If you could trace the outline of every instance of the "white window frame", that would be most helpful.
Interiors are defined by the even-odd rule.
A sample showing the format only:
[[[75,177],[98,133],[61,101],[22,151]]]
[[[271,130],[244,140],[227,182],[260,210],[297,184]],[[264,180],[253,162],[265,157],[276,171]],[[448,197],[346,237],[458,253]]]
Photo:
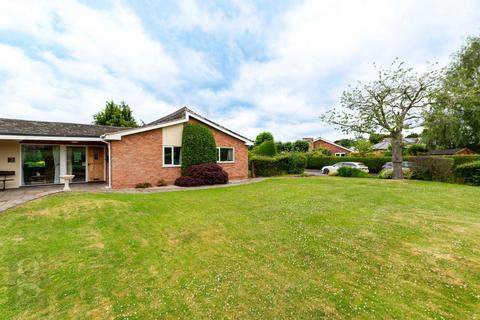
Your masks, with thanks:
[[[167,146],[163,146],[162,151],[162,163],[163,167],[181,167],[182,161],[182,149],[180,149],[180,164],[174,164],[174,148],[177,147],[181,148],[181,146],[176,146],[171,145]],[[165,164],[165,149],[167,148],[171,148],[172,150],[171,160],[171,164]]]
[[[341,152],[339,153],[335,153],[335,156],[338,157],[346,157],[346,153],[345,152]]]
[[[217,147],[218,153],[217,163],[235,163],[235,148],[233,147]],[[220,161],[220,149],[232,149],[233,154],[233,160],[231,161]]]

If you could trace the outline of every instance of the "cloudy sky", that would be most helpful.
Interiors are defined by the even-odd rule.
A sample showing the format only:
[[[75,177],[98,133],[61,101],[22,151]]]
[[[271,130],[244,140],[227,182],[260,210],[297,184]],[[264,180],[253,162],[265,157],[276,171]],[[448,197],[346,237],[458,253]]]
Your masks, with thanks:
[[[480,35],[480,0],[329,0],[283,1],[273,0],[253,1],[243,0],[221,1],[194,0],[164,1],[76,1],[0,0],[0,117],[90,123],[93,114],[104,106],[106,100],[125,101],[133,108],[136,117],[148,123],[184,105],[251,138],[264,129],[273,132],[278,140],[287,140],[310,136],[336,139],[343,135],[319,121],[318,117],[338,101],[342,91],[350,84],[373,77],[372,62],[385,66],[398,57],[416,68],[431,62],[446,64],[470,35]]]

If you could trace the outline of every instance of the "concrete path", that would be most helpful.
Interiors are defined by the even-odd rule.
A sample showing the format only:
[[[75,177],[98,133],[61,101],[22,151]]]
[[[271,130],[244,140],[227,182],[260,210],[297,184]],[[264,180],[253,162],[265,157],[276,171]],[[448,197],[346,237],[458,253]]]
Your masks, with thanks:
[[[72,184],[70,185],[72,192],[99,192],[122,193],[144,193],[167,192],[182,191],[228,187],[238,185],[253,183],[265,180],[265,178],[255,178],[253,179],[240,180],[232,181],[225,185],[218,185],[194,187],[185,188],[172,185],[161,187],[156,187],[141,189],[132,188],[130,189],[108,189],[105,183],[92,183]],[[54,185],[50,186],[42,186],[24,187],[16,189],[11,189],[0,192],[0,213],[8,209],[39,198],[56,193],[63,192],[63,185]]]

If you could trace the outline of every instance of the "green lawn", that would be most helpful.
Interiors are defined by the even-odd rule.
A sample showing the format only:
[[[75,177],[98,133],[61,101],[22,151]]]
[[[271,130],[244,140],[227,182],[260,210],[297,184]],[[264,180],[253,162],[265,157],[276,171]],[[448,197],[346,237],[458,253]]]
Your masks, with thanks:
[[[330,177],[272,179],[254,184],[227,188],[156,194],[96,194],[74,193],[50,196],[0,215],[0,319],[11,318],[29,319],[46,318],[115,318],[119,319],[168,318],[335,318],[480,319],[480,188],[449,184],[413,181],[395,181]]]

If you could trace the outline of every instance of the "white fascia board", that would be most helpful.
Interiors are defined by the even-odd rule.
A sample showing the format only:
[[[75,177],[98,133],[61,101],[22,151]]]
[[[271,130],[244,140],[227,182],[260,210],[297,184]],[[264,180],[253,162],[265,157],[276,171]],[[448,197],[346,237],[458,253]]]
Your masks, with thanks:
[[[104,140],[121,140],[121,137],[125,136],[144,132],[161,128],[179,124],[184,123],[188,121],[187,119],[181,119],[183,120],[179,120],[161,124],[148,126],[137,128],[131,129],[110,134],[106,134],[102,136]]]
[[[73,137],[53,136],[40,136],[18,135],[0,135],[0,140],[24,140],[47,141],[66,141],[68,142],[73,141],[77,141],[82,142],[80,141],[91,142],[100,142],[104,140],[100,137],[79,137],[71,136]]]
[[[251,145],[253,141],[250,140],[233,133],[219,126],[212,122],[195,115],[188,112],[187,113],[187,119],[188,121],[189,117],[192,117],[214,128],[240,140],[245,142],[246,145]]]
[[[323,138],[319,137],[319,138],[313,140],[313,142],[315,142],[321,140],[328,143],[340,148],[341,148],[350,152],[355,152],[354,150],[341,146],[337,144],[335,144],[335,143]]]

